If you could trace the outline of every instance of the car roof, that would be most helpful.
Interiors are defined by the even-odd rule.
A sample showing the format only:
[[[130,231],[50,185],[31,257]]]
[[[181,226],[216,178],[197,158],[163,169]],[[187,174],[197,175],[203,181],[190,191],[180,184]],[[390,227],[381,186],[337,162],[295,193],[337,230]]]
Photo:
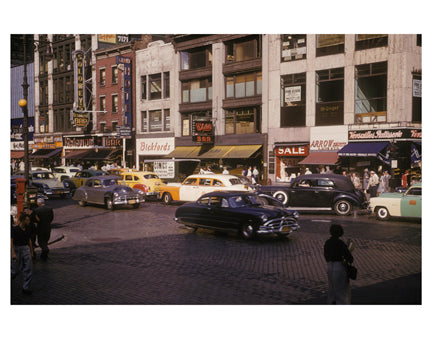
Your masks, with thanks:
[[[102,176],[94,176],[87,179],[88,180],[110,180],[113,179],[118,180],[122,179],[118,176],[114,175],[106,175]]]
[[[195,174],[187,177],[186,179],[193,178],[208,178],[221,179],[219,180],[226,179],[238,179],[238,177],[233,175],[225,174]]]
[[[296,179],[335,179],[345,180],[349,180],[351,179],[343,175],[337,174],[305,174],[297,177]]]
[[[120,172],[120,174],[125,175],[127,174],[142,175],[152,174],[157,175],[155,172],[147,171],[124,171]]]
[[[202,199],[202,197],[211,196],[215,196],[228,197],[242,195],[254,195],[256,194],[252,192],[242,191],[212,191],[214,192],[207,193],[201,196]]]

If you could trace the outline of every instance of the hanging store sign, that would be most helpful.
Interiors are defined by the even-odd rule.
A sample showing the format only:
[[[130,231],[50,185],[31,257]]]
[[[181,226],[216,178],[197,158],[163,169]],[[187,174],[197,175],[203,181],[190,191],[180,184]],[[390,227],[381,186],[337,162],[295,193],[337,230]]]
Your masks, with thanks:
[[[192,136],[192,140],[193,142],[204,143],[208,144],[207,143],[211,144],[215,142],[214,132],[213,128],[213,124],[212,121],[194,121],[194,135]]]
[[[71,112],[71,121],[75,127],[87,127],[89,120],[89,112],[85,112],[86,108],[85,71],[85,53],[81,50],[77,50],[73,52],[74,70],[74,108]]]
[[[77,127],[85,127],[88,125],[89,119],[89,113],[87,112],[80,112],[71,110],[71,120],[74,126]]]
[[[124,121],[123,126],[128,127],[132,127],[132,61],[130,57],[118,56],[116,58],[116,63],[119,65],[123,65],[122,68],[123,95],[123,109]]]
[[[303,145],[301,146],[280,146],[275,148],[275,152],[276,156],[291,157],[303,156],[307,156],[309,153],[309,146],[307,145]]]

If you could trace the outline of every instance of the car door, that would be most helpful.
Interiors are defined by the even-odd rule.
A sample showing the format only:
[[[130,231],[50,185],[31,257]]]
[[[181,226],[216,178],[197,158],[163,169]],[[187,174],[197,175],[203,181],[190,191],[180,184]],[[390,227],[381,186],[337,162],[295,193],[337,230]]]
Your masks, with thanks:
[[[92,181],[92,186],[88,188],[88,198],[89,202],[90,202],[98,204],[103,204],[104,202],[104,187],[103,187],[100,179],[95,179],[90,181]]]
[[[406,217],[421,217],[422,205],[422,194],[421,187],[411,187],[403,196],[401,199],[401,216]]]
[[[181,201],[194,201],[198,199],[201,195],[199,190],[198,179],[196,178],[187,178],[183,183],[180,188],[179,193],[179,197]]]
[[[308,179],[302,179],[297,181],[293,184],[289,190],[289,196],[288,205],[295,207],[315,207],[319,206],[319,197],[320,189],[321,188],[317,187],[316,180]]]
[[[327,179],[318,179],[314,181],[314,192],[315,204],[317,204],[313,207],[332,207],[333,201],[333,197],[335,194],[335,184],[333,180]]]
[[[133,174],[126,174],[122,173],[121,176],[123,180],[124,184],[130,187],[132,187],[137,183],[134,181],[134,177]]]

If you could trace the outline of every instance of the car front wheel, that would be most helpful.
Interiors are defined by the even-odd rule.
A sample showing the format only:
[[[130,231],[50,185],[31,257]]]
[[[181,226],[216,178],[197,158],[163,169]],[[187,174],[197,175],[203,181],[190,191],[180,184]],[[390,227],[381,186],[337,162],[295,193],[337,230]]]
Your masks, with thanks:
[[[278,191],[273,194],[273,196],[274,198],[280,201],[283,205],[287,205],[288,201],[288,196],[286,192],[280,191]]]
[[[163,199],[162,197],[164,203],[167,205],[169,205],[172,201],[172,197],[170,193],[164,193],[163,195]]]
[[[376,210],[376,218],[383,221],[388,220],[390,217],[390,215],[387,209],[388,208],[382,207],[378,207]]]
[[[342,199],[343,200],[338,200],[334,205],[334,210],[338,215],[345,216],[350,214],[352,210],[352,206],[350,202]]]
[[[111,211],[115,210],[114,209],[114,204],[112,198],[106,198],[105,204],[107,209]]]
[[[253,226],[249,223],[245,223],[247,224],[242,225],[240,232],[241,237],[247,240],[249,240],[255,237],[255,230]]]

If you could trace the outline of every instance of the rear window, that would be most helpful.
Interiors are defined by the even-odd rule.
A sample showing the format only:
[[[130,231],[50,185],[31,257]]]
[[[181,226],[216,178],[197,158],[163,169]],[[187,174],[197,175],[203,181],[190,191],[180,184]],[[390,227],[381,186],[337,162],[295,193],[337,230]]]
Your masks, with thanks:
[[[318,179],[318,186],[323,187],[334,187],[334,182],[332,180],[322,179]]]
[[[183,185],[195,185],[196,183],[196,178],[190,178],[186,179],[183,183]]]
[[[157,175],[153,174],[148,174],[144,175],[144,178],[147,179],[159,179],[159,177]]]
[[[241,183],[241,181],[237,178],[232,178],[230,180],[229,178],[229,182],[232,184],[230,185],[240,185]]]

